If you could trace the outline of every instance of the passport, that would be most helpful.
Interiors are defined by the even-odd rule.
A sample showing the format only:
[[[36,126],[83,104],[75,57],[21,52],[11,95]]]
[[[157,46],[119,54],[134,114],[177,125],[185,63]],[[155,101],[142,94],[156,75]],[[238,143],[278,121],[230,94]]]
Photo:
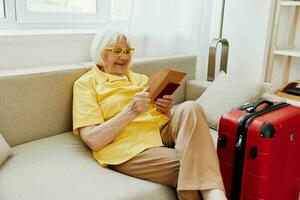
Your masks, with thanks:
[[[156,100],[157,98],[161,98],[165,95],[172,95],[175,91],[180,85],[180,83],[186,75],[187,73],[168,68],[162,70],[150,77],[149,82],[150,91],[149,92],[151,100]]]

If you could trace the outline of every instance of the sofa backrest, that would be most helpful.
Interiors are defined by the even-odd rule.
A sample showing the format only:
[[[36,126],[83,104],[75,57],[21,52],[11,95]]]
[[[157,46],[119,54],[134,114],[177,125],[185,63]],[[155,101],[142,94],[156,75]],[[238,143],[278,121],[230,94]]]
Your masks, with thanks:
[[[89,70],[90,62],[74,65],[37,68],[18,70],[10,70],[0,71],[0,132],[10,145],[14,146],[42,138],[58,134],[72,130],[72,90],[74,81]],[[180,56],[171,58],[141,59],[135,61],[132,66],[132,70],[136,72],[143,73],[149,76],[165,67],[171,67],[188,73],[186,80],[195,78],[196,56]],[[185,97],[185,80],[175,95],[175,102],[179,103],[183,101]]]

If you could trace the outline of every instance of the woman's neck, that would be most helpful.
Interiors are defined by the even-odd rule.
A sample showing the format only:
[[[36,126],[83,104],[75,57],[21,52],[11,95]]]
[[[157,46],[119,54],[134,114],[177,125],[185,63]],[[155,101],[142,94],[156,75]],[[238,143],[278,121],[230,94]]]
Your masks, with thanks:
[[[100,65],[96,64],[96,65],[99,69],[100,70],[103,72],[105,72],[104,67]]]
[[[105,71],[104,67],[100,65],[96,64],[96,65],[102,72],[110,74],[121,77],[127,76],[124,74],[113,73]]]

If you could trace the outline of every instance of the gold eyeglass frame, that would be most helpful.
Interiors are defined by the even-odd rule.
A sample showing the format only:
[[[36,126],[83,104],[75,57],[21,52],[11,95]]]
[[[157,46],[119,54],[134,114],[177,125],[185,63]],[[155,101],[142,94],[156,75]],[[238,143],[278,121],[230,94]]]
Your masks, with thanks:
[[[123,53],[125,55],[132,55],[134,53],[135,49],[136,48],[121,47],[108,47],[104,49],[106,50],[110,50],[112,53],[119,56],[120,55]],[[114,50],[117,48],[123,50],[121,52],[116,54],[117,53],[114,53]],[[126,54],[125,52],[127,52],[125,51],[129,49],[130,50],[130,54]]]

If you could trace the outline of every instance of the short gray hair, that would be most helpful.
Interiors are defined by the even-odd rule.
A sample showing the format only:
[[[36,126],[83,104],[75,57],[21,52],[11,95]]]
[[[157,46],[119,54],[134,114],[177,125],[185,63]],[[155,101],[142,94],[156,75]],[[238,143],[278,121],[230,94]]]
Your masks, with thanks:
[[[104,63],[103,59],[102,58],[102,54],[105,48],[110,45],[117,42],[118,38],[123,37],[125,37],[128,45],[130,46],[128,47],[132,47],[128,37],[124,31],[118,29],[106,28],[105,28],[95,36],[93,41],[91,45],[90,54],[92,61],[93,61],[97,64],[103,65]]]

